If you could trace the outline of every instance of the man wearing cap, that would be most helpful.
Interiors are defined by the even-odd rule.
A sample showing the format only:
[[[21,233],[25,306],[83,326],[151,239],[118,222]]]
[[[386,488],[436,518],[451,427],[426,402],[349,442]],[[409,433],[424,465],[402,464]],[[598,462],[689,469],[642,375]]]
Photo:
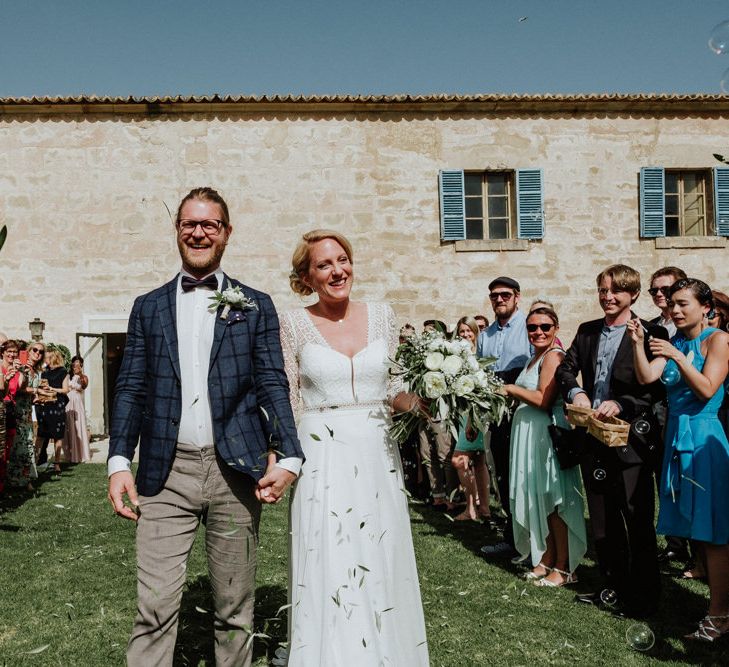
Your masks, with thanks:
[[[513,383],[531,356],[531,351],[526,328],[526,316],[518,308],[520,297],[520,286],[517,281],[509,277],[502,276],[495,279],[489,284],[489,296],[496,320],[484,331],[480,333],[477,343],[477,354],[481,357],[495,357],[496,361],[493,366],[494,372],[507,383]],[[509,503],[509,462],[511,419],[503,419],[500,425],[491,427],[491,449],[494,461],[496,478],[503,509],[507,516],[507,520],[504,530],[504,541],[496,544],[482,547],[482,553],[489,555],[503,554],[508,555],[514,551],[513,536]]]

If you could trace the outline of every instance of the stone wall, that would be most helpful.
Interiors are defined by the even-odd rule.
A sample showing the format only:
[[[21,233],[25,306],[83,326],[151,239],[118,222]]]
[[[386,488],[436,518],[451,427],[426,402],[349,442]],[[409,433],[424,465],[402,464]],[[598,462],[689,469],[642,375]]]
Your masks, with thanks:
[[[639,269],[645,278],[657,267],[673,263],[721,288],[729,288],[725,239],[707,239],[682,246],[638,238],[638,174],[641,166],[700,168],[716,166],[712,154],[726,145],[726,116],[696,114],[492,113],[311,112],[303,105],[301,112],[193,113],[154,116],[124,113],[0,114],[0,223],[9,226],[8,242],[0,254],[0,331],[27,338],[27,322],[38,315],[46,322],[46,338],[74,348],[76,331],[123,331],[134,297],[172,278],[179,265],[169,213],[191,187],[210,185],[220,190],[230,204],[234,232],[223,263],[226,271],[254,287],[270,292],[280,310],[302,303],[288,288],[289,256],[301,233],[315,227],[334,227],[350,237],[355,247],[356,299],[390,301],[403,321],[419,322],[434,315],[451,323],[464,313],[489,312],[486,286],[491,278],[505,273],[521,281],[525,302],[539,295],[554,300],[563,320],[561,338],[569,342],[579,321],[599,316],[593,276],[608,263],[625,262]],[[526,250],[457,251],[455,244],[439,242],[438,170],[448,168],[481,169],[539,167],[544,169],[546,236],[542,241],[525,243]],[[653,307],[645,292],[636,310],[652,317]]]

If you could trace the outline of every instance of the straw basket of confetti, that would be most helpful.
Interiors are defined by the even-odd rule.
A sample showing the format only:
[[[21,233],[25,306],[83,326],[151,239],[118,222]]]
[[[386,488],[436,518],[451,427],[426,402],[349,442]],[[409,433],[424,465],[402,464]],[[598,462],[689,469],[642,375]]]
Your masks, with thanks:
[[[566,406],[568,421],[575,426],[583,427],[587,427],[589,418],[594,412],[593,408],[587,408],[568,403]]]
[[[591,415],[588,419],[588,433],[604,444],[609,447],[623,447],[627,446],[630,427],[630,423],[615,417],[610,417],[603,421],[598,419]]]

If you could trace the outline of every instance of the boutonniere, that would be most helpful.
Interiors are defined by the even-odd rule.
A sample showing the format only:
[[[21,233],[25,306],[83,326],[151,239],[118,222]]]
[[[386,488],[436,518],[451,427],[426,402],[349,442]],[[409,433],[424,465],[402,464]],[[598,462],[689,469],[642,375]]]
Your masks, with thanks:
[[[230,287],[221,292],[216,291],[214,295],[210,299],[213,303],[210,308],[216,310],[222,306],[223,308],[220,317],[223,321],[227,319],[231,309],[243,311],[253,309],[258,309],[257,304],[251,299],[244,294],[241,288],[237,287]]]

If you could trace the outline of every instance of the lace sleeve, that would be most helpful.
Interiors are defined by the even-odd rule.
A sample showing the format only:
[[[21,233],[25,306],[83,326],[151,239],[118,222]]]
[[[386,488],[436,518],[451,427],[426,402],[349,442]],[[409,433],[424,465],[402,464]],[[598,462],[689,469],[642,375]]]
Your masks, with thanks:
[[[280,326],[281,345],[283,354],[285,370],[289,384],[290,392],[290,401],[294,417],[297,422],[300,415],[302,406],[300,392],[299,374],[298,353],[298,347],[296,339],[296,328],[293,322],[294,313],[286,312],[281,315]]]
[[[387,342],[388,346],[388,356],[390,360],[394,360],[399,343],[399,331],[395,314],[392,308],[388,303],[383,306],[385,313]],[[401,376],[395,376],[391,375],[388,377],[387,390],[387,401],[391,404],[396,395],[405,390]]]

